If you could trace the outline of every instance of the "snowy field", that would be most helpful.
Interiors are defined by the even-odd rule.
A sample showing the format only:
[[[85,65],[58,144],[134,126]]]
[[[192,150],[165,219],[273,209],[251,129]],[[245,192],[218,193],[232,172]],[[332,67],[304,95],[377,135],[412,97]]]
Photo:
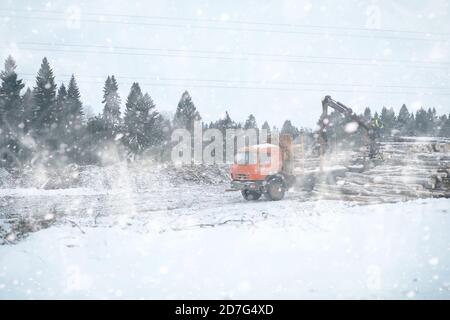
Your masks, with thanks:
[[[246,299],[319,298],[450,299],[450,294],[450,218],[450,199],[424,199],[394,204],[358,205],[350,202],[319,200],[311,201],[302,193],[290,192],[284,201],[276,202],[261,201],[247,202],[237,193],[225,193],[226,182],[205,177],[202,182],[184,181],[175,181],[158,170],[150,170],[139,177],[146,181],[141,183],[131,174],[114,170],[117,174],[110,180],[118,183],[92,184],[99,181],[89,176],[90,185],[83,183],[78,187],[57,190],[6,188],[0,190],[0,199],[4,202],[1,214],[49,217],[52,226],[30,234],[14,243],[0,246],[0,299],[95,298],[214,298]]]

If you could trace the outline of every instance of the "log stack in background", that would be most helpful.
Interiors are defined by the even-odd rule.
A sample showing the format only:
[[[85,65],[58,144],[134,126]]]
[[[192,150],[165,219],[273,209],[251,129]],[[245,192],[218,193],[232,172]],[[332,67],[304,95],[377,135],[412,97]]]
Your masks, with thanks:
[[[405,201],[419,198],[442,197],[450,197],[450,139],[440,138],[396,138],[391,141],[380,143],[380,159],[368,160],[366,152],[343,152],[330,154],[325,157],[322,173],[319,168],[320,160],[316,157],[303,159],[297,155],[296,160],[296,172],[301,180],[314,180],[314,187],[311,193],[314,198],[353,201],[364,203],[375,203]]]

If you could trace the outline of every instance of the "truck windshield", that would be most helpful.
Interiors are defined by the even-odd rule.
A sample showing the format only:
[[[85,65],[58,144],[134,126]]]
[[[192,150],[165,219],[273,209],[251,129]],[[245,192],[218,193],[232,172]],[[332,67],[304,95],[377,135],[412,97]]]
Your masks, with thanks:
[[[241,165],[252,164],[256,164],[257,162],[257,153],[255,152],[238,152],[236,155],[236,163]]]

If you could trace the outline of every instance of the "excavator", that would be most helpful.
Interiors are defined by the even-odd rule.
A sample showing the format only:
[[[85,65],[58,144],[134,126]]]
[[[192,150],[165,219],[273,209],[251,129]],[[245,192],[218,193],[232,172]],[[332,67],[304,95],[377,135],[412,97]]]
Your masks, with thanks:
[[[296,178],[294,171],[293,137],[289,135],[281,135],[278,144],[262,144],[247,146],[238,150],[234,163],[231,168],[231,189],[228,191],[240,191],[244,199],[249,200],[257,200],[263,195],[267,200],[277,201],[283,199],[286,191],[295,184]],[[379,153],[376,141],[376,129],[373,124],[367,122],[353,112],[352,109],[339,102],[334,100],[330,96],[326,96],[322,101],[322,114],[320,118],[319,141],[321,155],[325,152],[326,146],[326,129],[329,124],[327,120],[328,112],[328,107],[330,107],[346,116],[363,128],[366,133],[369,147],[369,157],[374,158]]]

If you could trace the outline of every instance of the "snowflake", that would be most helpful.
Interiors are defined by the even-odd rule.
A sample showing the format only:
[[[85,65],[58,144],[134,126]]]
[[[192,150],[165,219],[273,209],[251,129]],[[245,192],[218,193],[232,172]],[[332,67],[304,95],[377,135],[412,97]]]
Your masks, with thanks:
[[[360,125],[356,122],[351,122],[347,123],[345,127],[345,131],[348,133],[352,133],[356,132],[359,126]]]
[[[439,259],[436,257],[431,258],[428,262],[429,264],[434,266],[438,264],[439,263]]]

